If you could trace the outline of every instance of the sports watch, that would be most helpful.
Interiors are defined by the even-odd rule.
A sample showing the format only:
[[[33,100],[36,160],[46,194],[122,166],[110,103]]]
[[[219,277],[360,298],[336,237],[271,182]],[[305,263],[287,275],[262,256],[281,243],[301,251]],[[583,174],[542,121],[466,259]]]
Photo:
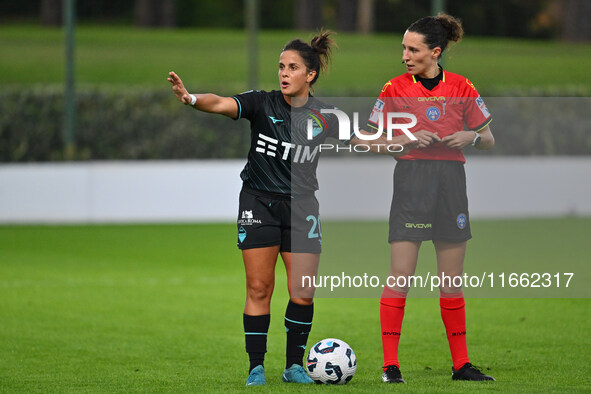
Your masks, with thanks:
[[[481,137],[478,132],[474,132],[475,134],[475,136],[473,141],[471,146],[478,147],[479,144],[481,140]]]

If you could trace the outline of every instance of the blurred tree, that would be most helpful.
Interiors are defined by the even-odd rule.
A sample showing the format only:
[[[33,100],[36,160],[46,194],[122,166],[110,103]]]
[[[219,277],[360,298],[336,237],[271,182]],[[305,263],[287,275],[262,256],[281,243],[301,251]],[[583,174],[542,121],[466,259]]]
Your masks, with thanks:
[[[210,1],[196,0],[182,0],[177,3],[178,17],[179,25],[185,27],[209,27],[232,28],[242,28],[245,26],[243,14],[244,14],[244,0],[214,0]],[[265,9],[264,3],[260,7],[264,15]],[[273,3],[269,8],[273,9],[274,5]],[[260,23],[264,23],[264,17]]]
[[[168,27],[176,27],[176,0],[161,0],[161,9],[162,13],[161,22],[161,26]]]
[[[299,0],[294,3],[295,28],[299,30],[315,30],[323,27],[324,22],[323,13],[324,0]]]
[[[148,27],[176,27],[176,0],[136,0],[134,12],[135,26]]]
[[[544,11],[553,0],[471,0],[469,1],[446,1],[446,11],[453,15],[460,17],[467,35],[472,36],[476,35],[483,36],[528,37],[535,38],[547,36],[548,28],[543,31],[534,29],[535,21],[539,14]]]
[[[276,29],[289,29],[293,28],[294,19],[292,15],[294,8],[294,4],[299,0],[284,0],[280,1],[272,0],[261,0],[260,8],[261,14],[260,22],[261,28]]]
[[[358,0],[337,0],[336,5],[336,9],[337,29],[340,31],[345,31],[352,32],[356,30],[356,22],[357,6]]]
[[[62,22],[62,0],[41,0],[40,5],[40,16],[41,24],[47,26],[61,26]]]
[[[360,33],[367,34],[374,31],[374,17],[373,19],[374,11],[374,0],[359,0],[357,14],[357,29]]]
[[[134,13],[135,25],[140,26],[146,27],[150,27],[154,25],[154,15],[153,9],[156,2],[155,0],[136,0],[135,5]]]
[[[564,40],[576,42],[591,42],[591,24],[589,20],[591,17],[591,1],[587,0],[562,0],[561,3],[562,24],[561,28],[562,32],[562,37]]]
[[[133,21],[133,15],[135,0],[118,0],[115,2],[111,0],[78,0],[76,3],[77,20],[82,21],[90,20],[94,23],[111,23],[115,22],[127,24],[131,24]]]
[[[467,36],[494,36],[538,38],[561,37],[567,40],[588,41],[591,27],[587,20],[591,14],[591,0],[450,0],[445,2],[447,11],[463,20]],[[339,31],[373,31],[402,33],[410,23],[431,13],[431,0],[331,0],[261,0],[261,28],[282,29],[314,29],[328,24]],[[245,26],[243,14],[244,0],[77,0],[77,19],[82,22],[101,23],[114,21],[127,24],[132,22],[140,26],[159,26],[210,27],[239,29]],[[0,0],[0,23],[28,21],[34,23],[40,20],[43,25],[61,26],[61,0]]]
[[[377,0],[375,6],[375,30],[380,31],[395,32],[400,34],[403,33],[410,23],[424,16],[429,15],[430,9],[430,0],[414,0],[411,8],[405,0]]]

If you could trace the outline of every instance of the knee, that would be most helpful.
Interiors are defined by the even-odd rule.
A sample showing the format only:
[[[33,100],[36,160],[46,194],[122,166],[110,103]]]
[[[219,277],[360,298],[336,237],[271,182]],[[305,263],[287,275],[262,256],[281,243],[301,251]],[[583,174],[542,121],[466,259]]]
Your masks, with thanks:
[[[304,306],[308,306],[313,304],[313,298],[298,298],[290,297],[290,301],[296,304]]]
[[[251,300],[256,302],[269,301],[271,298],[273,291],[273,283],[268,282],[261,280],[252,280],[247,282],[247,297]]]
[[[461,295],[463,296],[463,294],[462,287],[444,286],[440,286],[439,288],[440,292],[440,296],[443,297],[453,298],[458,297]]]
[[[407,294],[412,286],[414,285],[415,278],[414,277],[414,272],[400,270],[391,272],[390,275],[387,279],[386,287],[400,293]]]
[[[462,273],[461,271],[458,273],[453,272],[449,274],[447,273],[439,273],[440,282],[439,287],[440,293],[444,296],[450,295],[449,296],[453,297],[457,294],[462,292],[462,284],[463,286],[462,277]]]

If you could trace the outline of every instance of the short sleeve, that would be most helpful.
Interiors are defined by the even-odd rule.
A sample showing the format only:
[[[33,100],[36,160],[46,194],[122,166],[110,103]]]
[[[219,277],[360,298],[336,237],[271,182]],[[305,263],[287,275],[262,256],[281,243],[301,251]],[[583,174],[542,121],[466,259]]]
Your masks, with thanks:
[[[464,107],[464,120],[468,129],[478,131],[484,128],[492,121],[492,117],[484,101],[472,83],[467,78],[464,96],[466,100]]]
[[[261,90],[253,90],[232,96],[236,100],[238,107],[238,114],[236,118],[237,119],[245,118],[244,119],[252,120],[254,116],[263,103],[265,96],[265,92]]]
[[[350,126],[348,133],[349,137],[345,139],[340,139],[340,125],[337,116],[333,114],[329,114],[331,115],[326,116],[326,119],[328,132],[327,136],[335,139],[339,140],[345,144],[349,144],[352,134],[352,129]],[[338,110],[337,106],[330,109]]]
[[[373,107],[366,125],[372,129],[378,130],[379,128],[378,123],[383,114],[388,112],[389,110],[386,109],[387,103],[391,103],[391,100],[386,100],[387,97],[392,97],[392,93],[390,90],[393,82],[389,81],[383,87]]]

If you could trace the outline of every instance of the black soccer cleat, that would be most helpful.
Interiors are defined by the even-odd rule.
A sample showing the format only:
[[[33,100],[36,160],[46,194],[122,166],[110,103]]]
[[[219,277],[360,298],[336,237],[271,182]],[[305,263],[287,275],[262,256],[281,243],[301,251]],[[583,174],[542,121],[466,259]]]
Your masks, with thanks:
[[[392,366],[388,366],[385,372],[383,372],[382,378],[382,382],[387,383],[405,383],[404,379],[402,378],[400,368],[395,365],[390,365]]]
[[[466,363],[457,371],[452,368],[452,380],[480,381],[495,381],[495,379],[491,376],[486,375],[482,373],[480,368],[475,366],[470,363]]]

